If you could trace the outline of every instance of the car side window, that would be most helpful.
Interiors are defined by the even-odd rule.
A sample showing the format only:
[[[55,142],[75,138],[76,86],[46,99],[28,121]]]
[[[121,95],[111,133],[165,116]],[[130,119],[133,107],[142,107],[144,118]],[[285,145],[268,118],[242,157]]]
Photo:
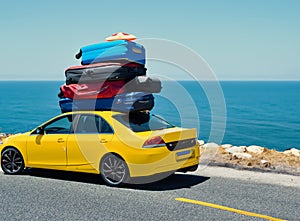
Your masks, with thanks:
[[[78,122],[77,127],[74,132],[74,133],[81,134],[86,134],[105,133],[113,133],[113,131],[109,124],[103,119],[99,116],[95,115],[81,115]]]
[[[48,124],[44,127],[44,133],[47,134],[67,134],[70,132],[72,124],[72,116],[70,115],[71,116],[66,116],[58,119]]]

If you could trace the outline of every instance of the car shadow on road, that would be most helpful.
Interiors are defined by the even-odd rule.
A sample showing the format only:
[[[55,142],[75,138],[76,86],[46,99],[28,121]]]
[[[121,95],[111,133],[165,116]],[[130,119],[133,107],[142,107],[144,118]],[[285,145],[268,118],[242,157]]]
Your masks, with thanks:
[[[133,180],[133,184],[127,185],[126,184],[126,188],[142,190],[156,191],[160,191],[173,190],[185,188],[190,188],[193,186],[203,183],[211,178],[207,177],[201,176],[191,174],[177,173],[168,176],[167,177],[161,174],[155,176],[144,178],[138,178],[139,181],[138,184],[134,184],[135,180]],[[142,179],[142,181],[139,180]],[[150,182],[153,181],[155,182]]]
[[[44,169],[28,168],[30,169],[26,169],[23,173],[25,175],[42,178],[60,180],[70,181],[77,182],[93,184],[103,184],[104,186],[104,183],[100,176],[96,174],[83,173],[77,172],[72,172],[62,171],[56,170]]]
[[[161,174],[149,177],[137,178],[133,179],[130,183],[123,186],[120,188],[129,189],[143,190],[154,191],[160,191],[173,190],[185,188],[191,188],[191,187],[202,183],[210,179],[209,177],[200,176],[191,174],[176,173],[171,175],[167,174]],[[61,171],[44,169],[28,169],[22,174],[35,177],[60,180],[100,185],[106,185],[100,176],[101,175],[93,174]]]

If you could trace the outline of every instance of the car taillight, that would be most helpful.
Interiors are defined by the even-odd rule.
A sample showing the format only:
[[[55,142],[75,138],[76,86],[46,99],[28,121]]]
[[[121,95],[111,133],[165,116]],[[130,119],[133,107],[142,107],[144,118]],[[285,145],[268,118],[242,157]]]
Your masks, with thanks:
[[[143,146],[143,148],[151,148],[162,147],[166,145],[164,141],[161,137],[158,136],[156,137],[151,138],[146,141],[145,142]]]

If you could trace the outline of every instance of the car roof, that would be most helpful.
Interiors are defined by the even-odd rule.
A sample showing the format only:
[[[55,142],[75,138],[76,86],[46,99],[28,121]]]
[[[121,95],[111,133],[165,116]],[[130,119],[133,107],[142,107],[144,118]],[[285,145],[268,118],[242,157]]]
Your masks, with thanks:
[[[126,114],[124,113],[115,111],[111,111],[107,110],[108,111],[79,111],[67,112],[63,114],[60,115],[62,116],[70,114],[98,114],[102,116],[110,116],[118,114]]]

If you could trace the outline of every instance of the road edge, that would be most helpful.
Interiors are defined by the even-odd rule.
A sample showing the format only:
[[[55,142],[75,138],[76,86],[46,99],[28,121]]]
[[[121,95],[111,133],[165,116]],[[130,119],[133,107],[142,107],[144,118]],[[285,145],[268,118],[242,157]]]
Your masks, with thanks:
[[[298,176],[287,174],[275,173],[271,173],[267,171],[258,171],[238,169],[225,167],[215,166],[208,166],[204,167],[200,167],[194,172],[189,172],[189,174],[198,175],[196,176],[218,177],[236,179],[245,181],[249,181],[264,184],[271,184],[283,186],[290,187],[300,188],[300,176]]]

